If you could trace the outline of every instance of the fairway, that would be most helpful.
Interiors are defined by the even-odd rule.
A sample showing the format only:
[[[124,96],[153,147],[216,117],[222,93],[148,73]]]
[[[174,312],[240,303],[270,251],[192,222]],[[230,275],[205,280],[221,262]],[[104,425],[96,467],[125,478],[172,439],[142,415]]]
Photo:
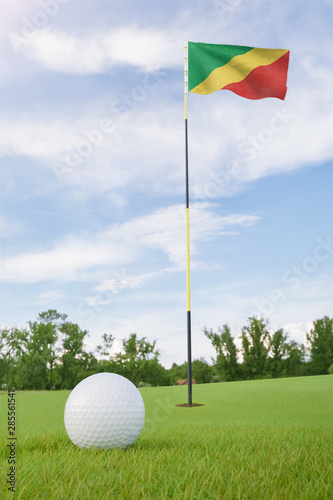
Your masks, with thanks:
[[[1,498],[44,499],[221,499],[333,499],[332,448],[333,400],[333,376],[309,377],[197,385],[193,387],[193,401],[205,405],[189,409],[174,406],[187,401],[187,387],[144,388],[140,390],[145,403],[146,419],[142,433],[134,445],[126,450],[86,450],[75,447],[68,438],[63,425],[63,413],[69,391],[49,392],[16,392],[17,445],[16,494],[7,491],[6,479],[9,469],[6,456],[6,409],[7,393],[1,392],[2,449],[1,454]]]

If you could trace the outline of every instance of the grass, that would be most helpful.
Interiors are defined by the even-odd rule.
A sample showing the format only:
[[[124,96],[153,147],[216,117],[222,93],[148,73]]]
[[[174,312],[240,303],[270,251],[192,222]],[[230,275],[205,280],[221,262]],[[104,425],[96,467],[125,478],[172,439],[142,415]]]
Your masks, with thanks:
[[[6,456],[6,431],[1,433],[1,475],[0,498],[41,499],[190,499],[333,499],[332,445],[333,403],[333,376],[318,376],[300,378],[199,385],[193,387],[194,402],[206,405],[190,409],[173,406],[187,401],[187,387],[141,388],[146,410],[145,426],[139,438],[133,446],[126,450],[86,450],[75,447],[68,438],[63,425],[63,411],[69,392],[18,392],[16,396],[17,444],[16,493],[7,492],[5,478],[9,468]],[[6,392],[0,395],[1,404],[1,423],[6,422]]]

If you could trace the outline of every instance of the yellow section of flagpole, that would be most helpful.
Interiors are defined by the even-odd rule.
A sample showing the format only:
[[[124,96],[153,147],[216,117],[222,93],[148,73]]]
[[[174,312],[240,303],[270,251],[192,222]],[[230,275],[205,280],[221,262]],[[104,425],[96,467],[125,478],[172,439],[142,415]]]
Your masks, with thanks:
[[[187,295],[187,311],[191,311],[190,289],[190,244],[189,223],[189,208],[186,208],[186,248],[187,260],[186,267]]]

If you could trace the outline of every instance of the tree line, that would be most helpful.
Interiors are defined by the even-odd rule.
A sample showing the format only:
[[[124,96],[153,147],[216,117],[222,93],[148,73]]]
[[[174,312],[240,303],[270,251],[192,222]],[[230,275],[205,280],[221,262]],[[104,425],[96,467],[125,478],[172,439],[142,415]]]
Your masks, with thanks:
[[[14,387],[20,390],[38,390],[71,389],[84,378],[95,373],[107,371],[120,374],[132,381],[136,386],[145,385],[158,386],[175,385],[178,379],[187,379],[187,362],[180,365],[174,363],[170,369],[166,369],[160,362],[160,353],[156,346],[156,340],[149,342],[145,337],[139,338],[134,332],[122,341],[122,348],[120,352],[111,355],[110,351],[115,340],[112,334],[104,334],[99,345],[92,351],[86,350],[85,341],[89,336],[89,331],[81,329],[78,325],[67,320],[67,315],[58,313],[55,309],[38,314],[37,320],[28,322],[25,328],[12,327],[0,330],[0,388]],[[237,348],[228,325],[224,325],[215,332],[211,329],[204,328],[203,333],[211,342],[217,356],[208,363],[204,358],[196,359],[192,362],[192,374],[197,383],[203,383],[324,374],[333,373],[333,319],[326,316],[313,322],[313,327],[306,335],[307,347],[289,338],[288,333],[281,329],[271,333],[268,328],[268,322],[262,318],[250,317],[241,332],[241,349]]]

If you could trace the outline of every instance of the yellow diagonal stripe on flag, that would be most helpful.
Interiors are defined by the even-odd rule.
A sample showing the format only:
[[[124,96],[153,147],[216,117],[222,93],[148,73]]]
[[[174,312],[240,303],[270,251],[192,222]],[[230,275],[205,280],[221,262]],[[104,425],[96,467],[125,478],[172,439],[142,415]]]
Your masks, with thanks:
[[[190,91],[190,92],[204,95],[212,93],[230,84],[239,82],[245,79],[254,68],[261,66],[265,66],[274,62],[284,55],[289,50],[281,49],[271,49],[253,48],[253,49],[241,55],[236,56],[223,66],[219,67],[212,71],[210,75],[202,82]]]

